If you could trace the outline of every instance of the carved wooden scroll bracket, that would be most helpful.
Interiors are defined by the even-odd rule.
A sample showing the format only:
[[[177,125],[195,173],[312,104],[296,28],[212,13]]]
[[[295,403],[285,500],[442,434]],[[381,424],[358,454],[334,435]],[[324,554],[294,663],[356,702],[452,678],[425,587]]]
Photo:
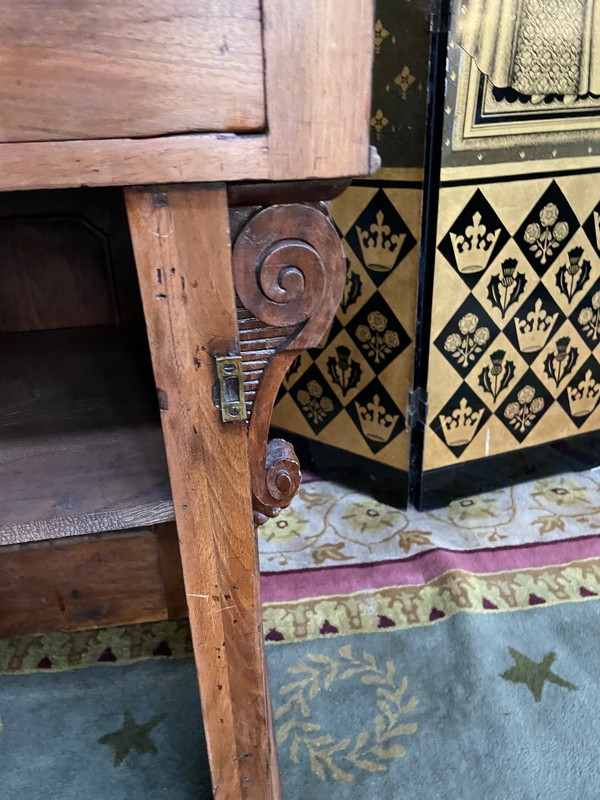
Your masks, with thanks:
[[[238,301],[238,318],[245,391],[249,420],[249,444],[255,524],[262,524],[289,505],[298,489],[301,480],[300,465],[291,445],[280,438],[267,442],[272,410],[278,389],[288,368],[300,350],[317,346],[325,333],[341,300],[345,279],[345,261],[339,237],[323,205],[288,204],[271,206],[259,211],[247,221],[237,237],[233,249],[233,272]]]

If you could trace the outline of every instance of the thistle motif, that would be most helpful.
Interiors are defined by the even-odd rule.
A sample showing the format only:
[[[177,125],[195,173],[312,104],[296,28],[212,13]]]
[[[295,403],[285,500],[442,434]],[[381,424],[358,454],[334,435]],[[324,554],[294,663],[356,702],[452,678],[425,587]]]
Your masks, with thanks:
[[[535,390],[531,385],[526,385],[519,391],[516,402],[512,402],[507,405],[504,411],[504,416],[509,422],[509,424],[522,434],[532,425],[539,413],[544,409],[545,403],[543,397],[535,397]]]
[[[452,355],[457,361],[460,366],[467,367],[475,360],[477,354],[481,352],[491,336],[488,328],[483,326],[479,327],[479,318],[474,313],[468,313],[460,319],[458,326],[460,333],[455,333],[448,335],[444,343],[444,349]]]
[[[504,318],[509,307],[518,301],[522,294],[527,283],[527,279],[524,273],[515,272],[518,265],[517,259],[513,258],[508,258],[501,264],[501,273],[492,276],[488,285],[488,298],[494,307],[500,310],[502,318]]]
[[[490,355],[491,366],[485,366],[478,377],[479,385],[483,388],[484,392],[491,394],[495,402],[502,391],[509,387],[515,373],[515,362],[505,359],[506,353],[504,350],[498,350]]]
[[[559,269],[556,275],[556,284],[562,294],[571,302],[574,297],[585,285],[589,279],[591,271],[591,265],[589,260],[583,258],[583,247],[575,247],[568,251],[568,262]]]
[[[360,380],[362,373],[362,369],[359,363],[350,358],[351,352],[346,346],[338,346],[336,349],[337,358],[331,355],[327,362],[327,368],[333,384],[338,385],[344,398],[350,390],[356,387]]]
[[[570,342],[570,337],[566,336],[556,340],[556,347],[555,351],[548,354],[544,362],[544,371],[547,376],[554,381],[557,387],[564,377],[571,373],[577,361],[579,353],[576,347],[569,348]]]
[[[567,222],[559,220],[559,209],[554,203],[547,203],[539,213],[539,222],[530,223],[523,234],[525,242],[530,245],[529,249],[539,259],[541,264],[545,265],[561,242],[566,239],[569,233],[569,226]]]

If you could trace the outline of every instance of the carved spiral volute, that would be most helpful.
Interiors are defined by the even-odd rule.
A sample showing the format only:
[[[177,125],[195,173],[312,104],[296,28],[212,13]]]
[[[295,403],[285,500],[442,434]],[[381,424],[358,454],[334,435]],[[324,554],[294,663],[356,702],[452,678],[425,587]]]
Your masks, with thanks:
[[[301,338],[294,341],[294,349],[317,345],[322,334],[323,318],[328,323],[341,298],[344,280],[343,270],[336,270],[336,262],[344,262],[339,238],[329,218],[315,207],[299,204],[266,208],[253,217],[239,235],[233,250],[233,269],[236,291],[245,308],[265,324],[276,326],[291,326],[304,324]],[[319,328],[318,336],[311,336],[311,330]]]
[[[299,463],[292,446],[280,438],[267,442],[271,412],[276,393],[287,368],[300,349],[317,346],[326,330],[341,299],[345,280],[345,262],[339,237],[328,216],[314,206],[295,204],[268,207],[254,215],[240,233],[234,245],[232,262],[235,288],[242,305],[262,324],[290,331],[288,344],[273,356],[263,375],[257,392],[249,427],[249,441],[252,470],[252,485],[256,523],[261,524],[290,504],[300,484],[301,476]]]

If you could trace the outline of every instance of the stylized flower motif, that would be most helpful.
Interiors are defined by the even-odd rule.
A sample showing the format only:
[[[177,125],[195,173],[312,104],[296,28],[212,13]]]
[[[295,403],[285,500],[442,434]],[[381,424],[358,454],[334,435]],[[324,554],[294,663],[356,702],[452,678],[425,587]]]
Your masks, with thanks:
[[[529,385],[525,385],[519,392],[517,396],[517,402],[512,402],[507,405],[504,411],[504,417],[509,421],[510,425],[521,433],[524,433],[528,427],[532,425],[536,417],[543,409],[545,404],[543,398],[535,396],[535,389]]]
[[[524,238],[527,243],[533,244],[540,238],[541,234],[541,229],[539,223],[530,223],[527,227],[524,233]]]
[[[387,319],[380,311],[376,311],[370,313],[367,318],[368,323],[372,330],[379,332],[385,331],[387,324]]]
[[[477,316],[473,313],[469,313],[462,317],[458,324],[460,332],[465,336],[473,333],[476,331],[479,321]]]
[[[394,331],[389,330],[384,333],[384,341],[387,346],[391,348],[399,347],[400,342],[398,334]]]
[[[541,264],[546,264],[549,258],[558,247],[560,242],[567,238],[569,231],[569,226],[567,222],[558,220],[559,211],[555,203],[547,203],[538,214],[541,225],[536,222],[528,224],[522,237],[530,245],[530,249],[540,261]]]
[[[376,55],[379,55],[383,41],[390,35],[390,31],[385,28],[382,23],[381,19],[377,19],[375,25],[375,35],[374,39],[375,45],[375,51]]]
[[[520,404],[525,404],[530,403],[533,399],[535,395],[535,391],[533,387],[527,385],[517,394],[517,399]]]
[[[562,220],[555,225],[553,233],[555,239],[560,242],[564,240],[568,235],[569,231],[569,227],[567,223]]]
[[[486,326],[478,327],[479,319],[474,313],[468,313],[461,318],[457,324],[461,334],[453,333],[448,335],[445,340],[444,345],[444,350],[452,354],[461,366],[467,367],[470,362],[475,361],[476,354],[480,353],[490,337],[490,331]]]
[[[306,415],[310,419],[319,424],[326,416],[334,410],[333,401],[327,397],[323,397],[323,387],[315,380],[311,380],[307,385],[307,391],[303,389],[298,391],[297,395],[297,399]]]
[[[322,386],[316,381],[312,380],[307,384],[307,388],[311,396],[318,398],[322,396],[323,390]]]
[[[445,341],[444,348],[447,352],[453,353],[461,346],[463,341],[461,336],[455,333],[448,336]]]
[[[369,356],[373,358],[377,365],[394,349],[400,346],[400,338],[397,332],[387,329],[388,323],[387,317],[379,311],[372,311],[367,317],[368,326],[363,324],[359,325],[356,329],[356,336],[359,341],[364,343],[362,346]]]
[[[579,313],[578,318],[578,322],[586,336],[595,342],[600,336],[600,291],[593,294],[591,301],[591,306],[584,307]]]
[[[488,340],[490,336],[489,329],[486,327],[481,327],[476,330],[473,336],[475,343],[480,346],[485,344]]]
[[[553,203],[549,203],[541,210],[539,215],[541,224],[546,227],[549,227],[555,224],[558,219],[558,214],[559,214],[557,206]]]
[[[394,79],[394,83],[400,87],[402,99],[406,101],[408,91],[412,85],[416,81],[416,77],[412,74],[408,65],[405,65],[400,72]]]
[[[534,484],[531,494],[539,507],[552,511],[556,511],[556,506],[563,507],[579,507],[582,515],[590,510],[586,506],[594,505],[597,488],[590,478],[578,473],[576,477],[566,476],[557,476],[541,480]]]
[[[370,122],[371,126],[375,129],[376,134],[376,138],[379,139],[383,128],[389,124],[389,119],[386,117],[381,109],[377,109],[373,117],[371,117]]]
[[[357,327],[356,332],[356,336],[361,342],[365,342],[369,340],[371,336],[371,332],[367,326],[362,324]]]
[[[532,413],[536,414],[540,412],[544,407],[544,399],[540,397],[536,397],[531,402],[530,406]]]

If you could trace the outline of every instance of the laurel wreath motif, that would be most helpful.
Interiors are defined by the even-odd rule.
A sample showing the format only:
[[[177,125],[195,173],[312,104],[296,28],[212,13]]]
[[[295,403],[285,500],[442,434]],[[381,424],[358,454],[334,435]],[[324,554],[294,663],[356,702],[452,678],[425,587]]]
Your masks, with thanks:
[[[313,773],[321,780],[331,779],[348,784],[354,782],[356,771],[386,772],[394,760],[405,755],[406,751],[401,739],[416,732],[419,723],[404,720],[405,715],[410,714],[417,707],[418,699],[414,696],[407,698],[408,678],[404,677],[399,681],[396,676],[396,665],[389,659],[381,669],[372,653],[364,652],[358,657],[354,656],[350,645],[339,647],[338,660],[322,654],[310,654],[305,662],[289,667],[288,674],[299,677],[279,690],[280,703],[275,715],[278,724],[277,735],[278,746],[289,746],[289,757],[293,763],[299,764],[303,754],[307,755]],[[336,681],[343,681],[358,677],[363,685],[376,687],[376,713],[369,729],[362,730],[354,737],[336,737],[322,730],[321,725],[312,721],[311,703],[322,690],[329,690]]]

